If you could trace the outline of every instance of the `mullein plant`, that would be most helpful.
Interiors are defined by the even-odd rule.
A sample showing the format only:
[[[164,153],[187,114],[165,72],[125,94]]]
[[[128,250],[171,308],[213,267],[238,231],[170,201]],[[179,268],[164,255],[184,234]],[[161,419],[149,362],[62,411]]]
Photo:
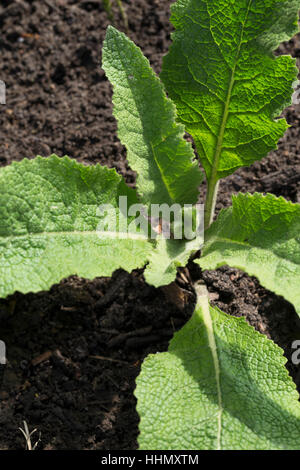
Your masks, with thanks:
[[[146,266],[144,273],[147,282],[157,287],[169,284],[175,279],[177,268],[186,265],[191,255],[201,248],[201,257],[194,260],[203,269],[215,269],[225,264],[241,269],[258,279],[263,286],[290,301],[300,315],[300,205],[270,194],[239,194],[232,197],[232,207],[222,210],[214,223],[214,211],[219,181],[240,168],[263,158],[273,149],[288,127],[286,121],[278,118],[285,107],[289,106],[297,73],[295,62],[290,56],[275,57],[273,52],[281,42],[289,39],[298,31],[297,22],[300,0],[178,0],[172,5],[173,43],[164,59],[160,79],[155,75],[143,53],[126,36],[112,27],[108,28],[103,48],[103,67],[113,87],[114,114],[118,122],[118,136],[126,148],[129,165],[137,174],[136,190],[129,188],[115,170],[100,165],[84,166],[66,157],[25,159],[0,169],[0,296],[5,297],[17,291],[25,293],[49,289],[51,285],[72,274],[92,279],[96,276],[109,276],[118,268],[130,270]],[[140,420],[139,444],[141,449],[300,449],[300,406],[296,387],[286,369],[282,350],[265,336],[255,331],[244,319],[230,316],[210,305],[205,285],[196,284],[197,302],[193,316],[171,341],[167,352],[151,355],[144,361],[135,392]],[[123,227],[132,224],[135,218],[119,207],[124,197],[130,206],[141,203],[147,212],[152,205],[196,206],[203,177],[197,157],[205,171],[207,186],[204,222],[204,237],[196,231],[194,238],[150,237],[143,228],[123,233]],[[192,135],[198,156],[194,154],[191,144],[184,139],[184,131]],[[98,222],[105,213],[99,207],[110,207],[104,216],[107,229]]]

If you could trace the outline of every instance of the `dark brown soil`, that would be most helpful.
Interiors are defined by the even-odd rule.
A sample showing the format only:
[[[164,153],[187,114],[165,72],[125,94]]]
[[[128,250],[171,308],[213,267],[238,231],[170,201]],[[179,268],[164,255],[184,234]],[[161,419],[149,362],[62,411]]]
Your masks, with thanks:
[[[8,361],[0,393],[0,449],[24,449],[24,440],[18,428],[25,419],[31,429],[36,427],[41,434],[40,449],[133,449],[137,448],[138,420],[133,393],[141,362],[148,353],[166,350],[173,331],[184,324],[192,312],[194,299],[190,283],[185,284],[179,277],[177,283],[186,299],[186,306],[183,310],[167,301],[162,290],[146,285],[141,270],[130,274],[118,270],[112,278],[89,281],[72,277],[55,286],[48,292],[24,295],[18,294],[0,302],[0,338],[7,343]],[[111,113],[111,90],[100,67],[101,47],[108,21],[100,0],[31,0],[2,0],[0,8],[0,79],[5,81],[7,88],[7,104],[0,109],[0,165],[7,165],[12,161],[41,154],[46,156],[53,152],[61,156],[66,154],[88,164],[99,162],[115,168],[124,175],[129,184],[134,185],[135,176],[126,163],[125,152],[116,135],[116,125]],[[256,280],[239,271],[225,267],[216,271],[202,272],[191,262],[188,271],[193,281],[203,277],[208,285],[212,302],[228,313],[246,317],[250,324],[284,348],[288,368],[300,390],[300,373],[290,360],[292,340],[300,338],[300,323],[292,305],[262,288]],[[230,194],[239,191],[266,191],[281,195],[294,202],[300,202],[300,105],[289,107],[285,114],[291,126],[276,150],[266,159],[236,173],[221,184],[217,209],[230,205]],[[129,35],[143,50],[156,71],[160,72],[161,60],[170,42],[169,7],[171,0],[123,0],[129,19]],[[300,58],[300,36],[280,47],[280,53],[290,53]],[[116,9],[116,27],[124,29]]]

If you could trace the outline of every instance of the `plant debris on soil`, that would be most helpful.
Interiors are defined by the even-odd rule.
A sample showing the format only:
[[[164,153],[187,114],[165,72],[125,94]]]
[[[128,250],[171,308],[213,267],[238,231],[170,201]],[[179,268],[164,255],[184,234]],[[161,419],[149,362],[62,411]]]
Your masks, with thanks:
[[[208,286],[211,302],[229,314],[245,317],[250,324],[284,349],[289,371],[300,390],[300,369],[291,363],[292,342],[300,337],[300,322],[292,305],[261,287],[257,280],[238,270],[226,267],[202,273],[198,266],[190,262],[187,269],[180,270],[176,283],[167,288],[156,289],[145,283],[142,269],[129,274],[119,269],[111,278],[81,279],[74,276],[52,287],[51,291],[24,295],[18,293],[0,302],[0,339],[6,342],[8,363],[0,377],[0,449],[24,449],[25,440],[18,428],[26,421],[31,431],[36,427],[41,436],[38,449],[93,449],[120,450],[137,448],[138,422],[134,393],[136,376],[146,355],[166,350],[173,333],[185,323],[192,313],[196,301],[191,283],[202,278]],[[100,66],[102,42],[109,22],[100,0],[30,0],[2,0],[0,8],[1,48],[0,77],[6,84],[6,105],[1,105],[0,124],[0,166],[39,154],[46,157],[52,153],[69,156],[87,164],[101,163],[117,169],[132,187],[135,183],[135,174],[127,164],[125,150],[117,138],[115,121],[112,115],[111,88]],[[248,168],[241,169],[221,183],[216,211],[231,204],[231,194],[238,192],[269,192],[295,202],[300,202],[300,105],[293,105],[283,112],[291,127],[280,141],[277,149],[266,158]],[[170,0],[123,0],[129,22],[129,37],[142,48],[156,72],[160,71],[163,56],[168,50],[172,28],[169,22]],[[300,58],[300,35],[279,47],[278,53],[288,53]],[[125,30],[118,9],[114,8],[116,28]],[[201,199],[206,189],[204,184]]]

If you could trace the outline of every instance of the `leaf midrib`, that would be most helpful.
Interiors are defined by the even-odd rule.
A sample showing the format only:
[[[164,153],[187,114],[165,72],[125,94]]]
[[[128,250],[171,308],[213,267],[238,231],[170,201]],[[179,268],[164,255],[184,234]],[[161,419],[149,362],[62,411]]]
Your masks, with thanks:
[[[137,240],[143,240],[148,241],[148,238],[144,235],[140,234],[136,234],[128,232],[100,231],[95,230],[89,231],[83,231],[75,230],[73,231],[56,231],[27,233],[25,234],[13,235],[5,236],[7,237],[0,236],[0,240],[10,241],[16,239],[29,238],[52,237],[50,236],[56,237],[70,236],[70,237],[74,235],[87,236],[95,235],[100,238],[103,234],[108,239],[114,238],[119,238]]]
[[[166,180],[164,176],[163,171],[160,165],[153,146],[152,142],[150,142],[150,144],[154,160],[160,173],[162,181],[169,196],[172,202],[173,202],[175,201],[175,197],[173,196],[172,191]],[[162,142],[161,140],[160,144]]]
[[[216,147],[213,158],[211,174],[209,179],[213,182],[216,182],[218,178],[217,177],[218,172],[221,153],[223,149],[223,145],[225,132],[228,120],[229,112],[229,108],[231,100],[233,87],[235,83],[235,73],[237,65],[240,55],[245,25],[248,18],[250,7],[253,0],[249,0],[245,17],[242,27],[240,39],[236,57],[232,70],[231,77],[229,83],[224,109],[222,120]]]
[[[149,150],[149,144],[152,152],[153,160],[155,163],[158,169],[159,173],[161,177],[161,180],[166,190],[169,197],[170,197],[171,201],[175,200],[172,194],[172,192],[167,182],[164,177],[163,172],[159,164],[151,141],[148,141],[150,143],[146,146]],[[119,52],[118,47],[116,47],[120,61],[122,65],[125,72],[127,83],[132,93],[133,98],[136,104],[136,108],[140,116],[138,105],[136,100],[135,95],[132,90],[132,84],[128,78],[126,74],[126,69],[122,60],[122,58]],[[163,100],[167,100],[166,96]],[[115,44],[117,45],[115,39],[114,37]],[[146,138],[145,141],[147,141],[148,140]],[[162,140],[160,143],[164,140],[162,138]],[[157,79],[156,76],[155,79]]]
[[[220,376],[221,374],[218,352],[215,337],[213,323],[211,316],[209,303],[207,295],[198,295],[198,302],[201,309],[202,317],[206,330],[207,334],[208,342],[212,357],[215,373],[215,378],[217,391],[218,403],[217,428],[217,450],[221,450],[221,443],[222,421],[223,410],[222,395]]]
[[[211,250],[212,247],[215,242],[222,242],[226,243],[230,245],[240,245],[250,250],[254,248],[262,250],[267,252],[271,254],[277,258],[281,260],[287,261],[291,263],[296,266],[300,266],[300,264],[294,262],[288,258],[279,255],[270,249],[269,248],[260,246],[255,244],[251,245],[250,243],[239,241],[234,240],[224,237],[213,237],[213,238],[209,240],[210,241],[206,243],[203,254],[202,253],[202,258],[209,255],[211,253],[205,253],[206,250]]]

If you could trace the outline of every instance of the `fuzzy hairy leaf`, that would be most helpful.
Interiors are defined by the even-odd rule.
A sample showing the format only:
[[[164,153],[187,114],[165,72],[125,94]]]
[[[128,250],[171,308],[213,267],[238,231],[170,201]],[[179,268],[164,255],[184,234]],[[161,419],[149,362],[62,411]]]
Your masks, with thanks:
[[[193,253],[200,249],[203,243],[203,239],[199,236],[192,240],[170,240],[163,238],[159,238],[155,250],[153,250],[149,258],[149,265],[147,266],[144,274],[146,282],[156,287],[167,285],[175,280],[177,271],[177,267],[184,267]]]
[[[272,52],[281,42],[289,39],[298,31],[297,22],[300,0],[178,0],[172,7],[171,20],[176,29],[170,51],[164,59],[161,77],[171,98],[176,102],[179,119],[194,139],[202,163],[205,169],[208,179],[215,181],[232,173],[239,167],[249,165],[265,156],[270,150],[275,148],[278,140],[283,134],[287,127],[285,119],[274,120],[291,101],[292,85],[297,76],[295,61],[288,56],[275,57]]]
[[[138,400],[137,409],[140,416],[140,430],[139,443],[141,449],[152,450],[201,450],[222,449],[245,450],[300,449],[300,407],[296,387],[284,366],[286,360],[281,349],[272,342],[249,326],[243,318],[235,318],[209,306],[207,296],[200,296],[193,316],[181,331],[177,332],[170,344],[168,352],[151,355],[144,361],[141,373],[137,380],[136,396]]]
[[[119,196],[128,196],[128,204],[137,202],[135,192],[127,187],[120,176],[115,171],[99,165],[86,167],[66,157],[62,158],[53,155],[48,158],[37,157],[33,160],[24,160],[0,169],[0,297],[5,297],[15,291],[25,293],[48,289],[51,285],[72,274],[76,274],[88,278],[99,276],[110,276],[115,269],[123,268],[129,271],[145,264],[152,249],[151,243],[141,234],[128,234],[128,238],[122,238],[122,234],[99,230],[99,224],[102,220],[97,211],[101,204],[110,204],[114,207],[118,207]],[[117,210],[119,220],[127,221]]]
[[[103,46],[103,67],[113,87],[114,114],[118,122],[118,136],[127,149],[127,158],[132,169],[137,171],[137,188],[145,204],[166,203],[192,204],[197,202],[198,190],[202,177],[197,162],[192,162],[194,155],[191,145],[183,139],[184,127],[180,124],[175,123],[176,113],[175,107],[171,100],[167,99],[161,83],[152,70],[148,61],[137,46],[122,33],[109,26]]]
[[[243,193],[233,197],[233,206],[221,212],[217,220],[206,233],[206,239],[201,259],[197,261],[203,269],[215,269],[225,264],[244,270],[250,275],[256,276],[264,287],[282,296],[294,305],[300,316],[300,205],[288,202],[282,197],[278,198],[270,194],[265,196],[257,193],[253,195]]]

